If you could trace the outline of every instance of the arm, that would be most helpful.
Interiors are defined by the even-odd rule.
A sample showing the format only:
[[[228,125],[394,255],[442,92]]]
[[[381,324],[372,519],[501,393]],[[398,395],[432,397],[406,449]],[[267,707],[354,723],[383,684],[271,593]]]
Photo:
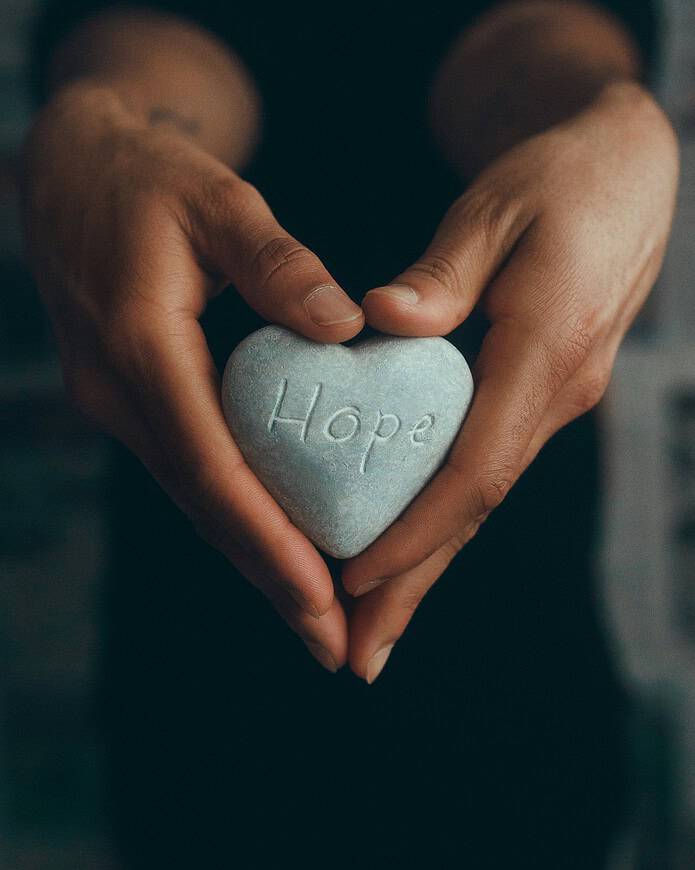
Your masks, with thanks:
[[[316,257],[280,227],[259,192],[232,171],[250,153],[258,125],[258,98],[239,61],[206,32],[173,18],[149,13],[113,11],[83,23],[57,48],[49,68],[53,88],[28,137],[24,151],[24,223],[29,260],[52,320],[69,395],[88,417],[127,445],[142,461],[206,539],[262,590],[325,666],[334,669],[345,661],[347,641],[345,615],[334,596],[331,575],[316,549],[290,522],[245,464],[227,429],[221,407],[218,377],[198,320],[209,299],[231,283],[261,315],[320,341],[343,341],[360,331],[364,318]]]
[[[46,85],[50,95],[63,90],[72,83],[102,89],[102,99],[110,98],[135,121],[151,126],[166,125],[197,142],[203,149],[228,165],[239,167],[248,158],[258,138],[261,116],[260,99],[253,82],[238,58],[209,32],[177,17],[136,8],[116,9],[85,19],[56,48],[48,64]]]
[[[588,3],[538,2],[507,3],[485,18],[457,44],[441,69],[434,91],[434,124],[444,151],[463,177],[479,172],[470,187],[450,208],[424,255],[386,286],[373,289],[363,302],[368,324],[401,335],[444,335],[459,325],[478,304],[491,323],[475,367],[476,394],[471,410],[442,471],[383,536],[344,568],[344,583],[358,598],[351,622],[350,661],[356,673],[374,679],[418,603],[453,558],[504,498],[547,440],[563,426],[595,405],[605,391],[620,342],[651,288],[660,269],[672,219],[678,175],[677,145],[668,120],[638,80],[638,53],[626,29]]]
[[[456,43],[440,69],[433,87],[431,110],[432,128],[443,152],[464,177],[474,177],[484,166],[519,142],[571,118],[598,98],[607,86],[618,81],[637,83],[641,75],[642,60],[638,47],[621,22],[591,4],[569,0],[529,0],[502,4]]]

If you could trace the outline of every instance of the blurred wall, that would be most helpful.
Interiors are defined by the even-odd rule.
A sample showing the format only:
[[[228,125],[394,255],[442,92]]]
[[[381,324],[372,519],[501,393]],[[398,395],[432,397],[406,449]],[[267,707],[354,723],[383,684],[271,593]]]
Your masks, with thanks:
[[[106,444],[66,406],[49,330],[36,293],[22,261],[14,170],[17,152],[32,110],[25,82],[25,51],[27,29],[39,3],[34,0],[3,0],[0,9],[0,313],[0,845],[2,870],[77,870],[111,866],[104,833],[99,780],[99,746],[93,704],[98,657],[98,584],[106,539],[102,502]]]

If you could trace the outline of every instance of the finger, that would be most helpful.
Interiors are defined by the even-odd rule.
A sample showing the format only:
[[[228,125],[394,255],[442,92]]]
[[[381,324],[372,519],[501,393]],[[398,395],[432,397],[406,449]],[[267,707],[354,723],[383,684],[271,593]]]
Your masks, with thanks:
[[[311,655],[325,668],[332,673],[336,673],[347,662],[348,636],[347,619],[340,603],[335,599],[330,609],[318,619],[313,619],[298,607],[294,601],[280,590],[280,597],[276,596],[277,586],[273,591],[265,593],[279,614],[304,643]]]
[[[426,559],[423,563],[391,580],[360,598],[355,604],[351,614],[349,660],[353,672],[371,684],[378,677],[386,663],[394,646],[403,633],[424,596],[444,571],[459,549],[458,544],[447,543]]]
[[[152,452],[134,449],[160,484],[192,521],[202,537],[233,561],[241,553],[252,556],[266,574],[282,586],[311,614],[317,617],[329,609],[333,600],[333,585],[329,571],[315,547],[295,527],[249,469],[232,438],[222,412],[218,374],[197,318],[199,302],[209,289],[209,276],[197,265],[188,247],[161,215],[156,230],[132,236],[125,256],[115,264],[114,298],[122,300],[99,325],[100,361],[126,395],[131,416],[134,410],[151,436]]]
[[[405,512],[377,541],[345,566],[344,584],[350,592],[367,582],[395,576],[419,564],[446,542],[499,505],[521,472],[523,457],[552,400],[586,358],[594,341],[591,325],[560,308],[547,314],[541,322],[504,316],[492,325],[483,344],[474,379],[477,385],[472,407],[452,450],[440,472]],[[524,287],[530,280],[528,256],[520,252],[494,285],[496,293],[503,281],[511,287]],[[556,278],[549,267],[542,280],[553,282]]]
[[[372,289],[362,301],[368,325],[385,332],[409,336],[443,335],[452,331],[467,317],[485,289],[531,222],[533,216],[515,200],[501,203],[480,182],[453,205],[440,225],[431,243],[420,259],[399,275],[388,285]]]
[[[236,559],[236,566],[245,577],[264,594],[278,613],[305,644],[312,656],[327,670],[334,673],[346,663],[348,647],[348,633],[347,620],[341,603],[335,597],[329,610],[318,619],[312,617],[296,604],[291,596],[259,571],[257,564],[249,557],[243,556]]]
[[[188,515],[202,536],[233,561],[242,552],[253,556],[269,576],[286,588],[307,611],[315,616],[325,613],[333,602],[333,584],[328,569],[315,547],[296,529],[246,465],[228,430],[221,408],[219,379],[201,328],[195,317],[180,313],[164,314],[157,308],[141,303],[121,313],[121,323],[110,331],[109,352],[113,365],[121,372],[131,397],[150,430],[159,451],[151,469],[162,486]]]
[[[267,320],[280,323],[316,341],[327,342],[345,341],[358,333],[364,325],[363,311],[338,284],[317,256],[285,231],[278,223],[264,199],[256,189],[238,178],[230,177],[207,192],[195,209],[193,224],[190,229],[195,245],[206,267],[219,273],[234,284],[251,307]]]
[[[66,379],[71,400],[88,418],[123,442],[143,463],[154,476],[165,480],[173,474],[147,424],[126,397],[116,381],[95,368],[77,371],[68,367]],[[291,628],[298,634],[317,661],[333,673],[345,664],[347,653],[347,622],[343,608],[336,597],[324,616],[317,618],[298,606],[292,596],[263,573],[259,561],[240,551],[233,560],[235,566],[245,578],[260,590]]]

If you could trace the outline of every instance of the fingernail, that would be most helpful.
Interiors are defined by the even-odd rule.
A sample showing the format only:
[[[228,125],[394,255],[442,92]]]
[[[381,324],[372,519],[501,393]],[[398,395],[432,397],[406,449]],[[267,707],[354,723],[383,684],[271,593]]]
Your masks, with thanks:
[[[370,292],[376,292],[386,294],[395,298],[399,301],[412,305],[416,304],[419,300],[419,295],[416,290],[408,285],[400,284],[392,284],[380,287]]]
[[[380,674],[388,659],[394,645],[392,644],[382,648],[376,653],[372,657],[369,661],[367,667],[366,679],[367,683],[371,685],[377,678]]]
[[[314,323],[321,326],[335,325],[352,321],[362,316],[362,309],[354,303],[346,293],[334,285],[323,285],[314,289],[304,300],[304,306],[309,316]]]
[[[285,587],[287,592],[288,592],[298,605],[303,610],[315,619],[320,619],[320,614],[317,607],[311,602],[301,593],[297,590],[290,587]]]
[[[379,578],[374,580],[368,581],[358,586],[356,590],[352,593],[354,597],[358,597],[365,594],[381,585],[386,582],[387,578]]]
[[[338,669],[337,663],[330,652],[320,644],[312,641],[304,640],[305,645],[318,662],[325,668],[332,673],[336,673]]]

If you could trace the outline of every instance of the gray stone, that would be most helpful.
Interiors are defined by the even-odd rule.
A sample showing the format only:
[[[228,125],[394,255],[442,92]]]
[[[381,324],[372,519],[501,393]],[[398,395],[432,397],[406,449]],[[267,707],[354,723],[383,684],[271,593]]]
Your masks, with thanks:
[[[265,327],[246,338],[231,354],[223,377],[223,407],[229,427],[248,464],[298,528],[326,552],[341,559],[357,555],[376,539],[401,513],[440,467],[459,429],[472,398],[473,382],[467,363],[455,347],[443,338],[404,338],[381,335],[349,347],[316,343],[278,326]]]

